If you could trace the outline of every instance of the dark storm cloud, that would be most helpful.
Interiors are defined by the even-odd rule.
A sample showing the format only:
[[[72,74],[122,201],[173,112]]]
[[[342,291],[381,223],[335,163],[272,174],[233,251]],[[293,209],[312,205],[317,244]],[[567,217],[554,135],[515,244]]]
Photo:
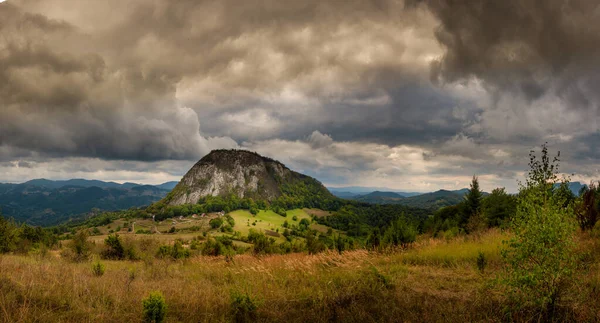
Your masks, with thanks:
[[[83,156],[110,159],[150,160],[198,158],[216,144],[201,135],[204,126],[210,136],[230,136],[239,141],[254,137],[252,133],[264,133],[260,138],[304,136],[320,125],[343,129],[347,126],[362,128],[361,118],[371,114],[359,103],[351,106],[339,101],[354,92],[373,92],[395,83],[399,86],[419,80],[426,63],[414,64],[420,53],[427,50],[433,40],[419,40],[424,30],[414,26],[430,17],[423,7],[411,6],[407,8],[399,1],[346,1],[342,7],[337,1],[312,1],[300,3],[216,1],[143,1],[69,2],[70,10],[64,9],[68,2],[60,0],[48,1],[22,0],[0,6],[0,67],[0,146],[23,149],[50,156]],[[288,90],[314,101],[322,118],[309,117],[288,134],[281,130],[296,118],[280,107],[281,101],[274,100],[261,116],[274,124],[238,127],[225,117],[246,112],[256,115],[257,109],[251,104],[260,104]],[[381,118],[388,118],[395,106],[393,101],[388,107],[379,108]],[[341,114],[358,116],[337,123]],[[373,133],[370,138],[377,138],[376,131],[361,129],[360,133]],[[397,114],[411,115],[410,106],[403,114],[401,106]],[[378,46],[377,50],[364,47],[365,43]],[[382,125],[386,133],[393,125]],[[405,31],[407,38],[397,34]],[[372,121],[381,124],[384,119]]]
[[[518,90],[530,99],[537,99],[549,91],[554,91],[574,107],[597,107],[600,97],[594,89],[600,84],[600,75],[598,67],[600,62],[600,5],[597,1],[581,0],[559,0],[537,1],[533,0],[487,1],[466,1],[432,0],[427,2],[440,23],[435,33],[437,38],[447,51],[432,69],[433,79],[449,82],[477,77],[485,81],[492,89],[513,91]]]
[[[548,140],[560,146],[584,137],[573,152],[581,159],[592,158],[590,134],[597,131],[600,76],[597,61],[600,35],[594,3],[583,1],[490,1],[468,2],[436,0],[308,1],[170,1],[14,0],[0,4],[0,161],[13,165],[32,162],[33,169],[19,168],[7,178],[14,180],[24,176],[44,176],[43,170],[53,170],[55,178],[74,172],[113,179],[134,179],[146,172],[154,174],[148,181],[171,180],[211,149],[236,147],[253,148],[333,183],[349,183],[358,179],[377,187],[379,183],[406,183],[422,189],[440,184],[448,189],[470,179],[472,173],[487,174],[500,185],[503,179],[513,178],[526,162],[520,159],[532,146]],[[165,160],[180,160],[175,167]]]

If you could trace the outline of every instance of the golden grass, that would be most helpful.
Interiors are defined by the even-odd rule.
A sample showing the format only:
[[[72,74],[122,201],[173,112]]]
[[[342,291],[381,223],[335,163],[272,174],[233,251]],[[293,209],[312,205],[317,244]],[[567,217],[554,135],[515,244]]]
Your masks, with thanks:
[[[447,267],[453,267],[464,264],[470,264],[474,265],[479,252],[483,253],[490,264],[496,264],[500,262],[500,249],[502,245],[502,241],[507,239],[508,235],[496,229],[492,229],[482,236],[461,236],[448,241],[441,239],[428,238],[417,242],[415,248],[404,253],[401,262],[414,265],[427,265]]]
[[[355,322],[495,322],[507,320],[503,314],[504,297],[490,289],[488,282],[499,270],[495,265],[487,275],[480,274],[475,267],[473,257],[480,250],[494,258],[503,233],[491,231],[476,241],[460,238],[450,241],[422,240],[415,248],[407,251],[382,254],[359,250],[342,253],[328,252],[316,255],[298,254],[264,256],[238,255],[232,263],[221,257],[197,257],[177,262],[152,259],[144,262],[104,261],[106,272],[101,278],[93,275],[90,262],[73,263],[55,256],[41,257],[6,255],[0,257],[0,321],[9,322],[54,321],[71,322],[140,322],[142,315],[141,300],[152,291],[159,290],[164,294],[168,307],[167,322],[208,322],[231,321],[232,292],[247,293],[257,306],[256,320],[270,322],[319,322],[332,321]],[[583,238],[581,246],[591,253],[588,267],[578,274],[577,282],[569,291],[566,304],[577,321],[598,321],[600,316],[600,259],[597,244]]]

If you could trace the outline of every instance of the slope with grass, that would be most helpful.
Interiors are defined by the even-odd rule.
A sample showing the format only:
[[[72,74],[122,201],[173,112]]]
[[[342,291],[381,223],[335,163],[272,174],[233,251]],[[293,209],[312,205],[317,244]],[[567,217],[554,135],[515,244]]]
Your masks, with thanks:
[[[380,253],[361,250],[340,253],[328,252],[316,255],[298,254],[262,256],[239,255],[234,258],[197,256],[183,261],[151,259],[144,261],[101,261],[106,269],[102,276],[93,275],[92,261],[75,263],[62,259],[52,252],[45,256],[26,256],[6,255],[0,258],[0,316],[7,322],[44,320],[70,322],[93,321],[140,321],[142,317],[142,299],[154,291],[161,291],[168,306],[166,322],[215,322],[238,321],[244,318],[264,322],[320,322],[329,321],[352,322],[500,322],[509,321],[524,322],[531,318],[526,311],[511,311],[514,305],[493,282],[502,268],[499,254],[501,242],[507,236],[497,231],[490,231],[478,237],[461,237],[450,240],[421,238],[410,250]],[[586,254],[586,267],[576,270],[576,284],[566,289],[560,308],[563,321],[593,322],[599,319],[600,305],[600,245],[597,238],[583,234],[578,237],[581,252]],[[488,260],[484,270],[478,269],[477,260],[480,250]]]

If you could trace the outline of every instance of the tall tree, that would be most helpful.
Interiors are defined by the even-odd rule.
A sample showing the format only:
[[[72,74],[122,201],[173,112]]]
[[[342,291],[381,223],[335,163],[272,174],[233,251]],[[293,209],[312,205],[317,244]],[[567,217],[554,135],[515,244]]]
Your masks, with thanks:
[[[505,188],[497,188],[492,191],[490,195],[484,198],[482,202],[481,210],[489,226],[493,227],[502,225],[516,213],[516,197],[506,193]]]
[[[504,245],[502,256],[506,263],[503,281],[509,289],[509,295],[523,306],[539,309],[539,317],[531,319],[538,321],[553,321],[554,310],[562,293],[567,285],[572,282],[572,273],[576,266],[575,243],[574,236],[576,225],[572,204],[566,203],[564,195],[552,189],[559,181],[558,174],[558,156],[551,160],[546,145],[543,144],[541,158],[537,158],[534,151],[530,155],[530,169],[525,184],[520,184],[516,213],[510,226],[513,235]],[[568,184],[567,179],[563,179],[563,184]]]
[[[465,197],[466,201],[466,207],[467,205],[466,212],[464,222],[467,222],[469,218],[476,214],[478,214],[480,210],[482,197],[483,195],[479,187],[478,178],[474,175],[471,182],[469,190]]]

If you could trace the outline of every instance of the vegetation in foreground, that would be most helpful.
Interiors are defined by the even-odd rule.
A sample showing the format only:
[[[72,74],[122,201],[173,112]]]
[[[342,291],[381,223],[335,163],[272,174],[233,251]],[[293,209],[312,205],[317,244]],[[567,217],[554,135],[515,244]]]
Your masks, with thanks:
[[[382,253],[359,250],[340,253],[331,251],[314,255],[300,254],[263,256],[239,255],[232,262],[225,257],[196,256],[185,260],[157,259],[137,261],[100,260],[105,269],[102,275],[95,274],[95,261],[74,262],[51,253],[44,257],[2,256],[0,263],[0,315],[5,322],[25,322],[43,319],[50,321],[141,321],[147,314],[143,305],[153,295],[153,300],[164,297],[166,321],[198,322],[239,320],[315,322],[334,321],[529,321],[536,311],[526,308],[515,312],[512,301],[495,282],[504,269],[500,248],[507,235],[492,229],[477,238],[470,236],[457,237],[451,240],[424,238],[407,251]],[[585,261],[575,269],[573,283],[565,288],[557,307],[560,313],[557,319],[579,321],[599,321],[600,307],[600,245],[597,237],[588,232],[576,236],[581,254],[585,254]],[[485,269],[478,267],[480,254],[486,259]],[[159,301],[152,306],[163,309]]]

